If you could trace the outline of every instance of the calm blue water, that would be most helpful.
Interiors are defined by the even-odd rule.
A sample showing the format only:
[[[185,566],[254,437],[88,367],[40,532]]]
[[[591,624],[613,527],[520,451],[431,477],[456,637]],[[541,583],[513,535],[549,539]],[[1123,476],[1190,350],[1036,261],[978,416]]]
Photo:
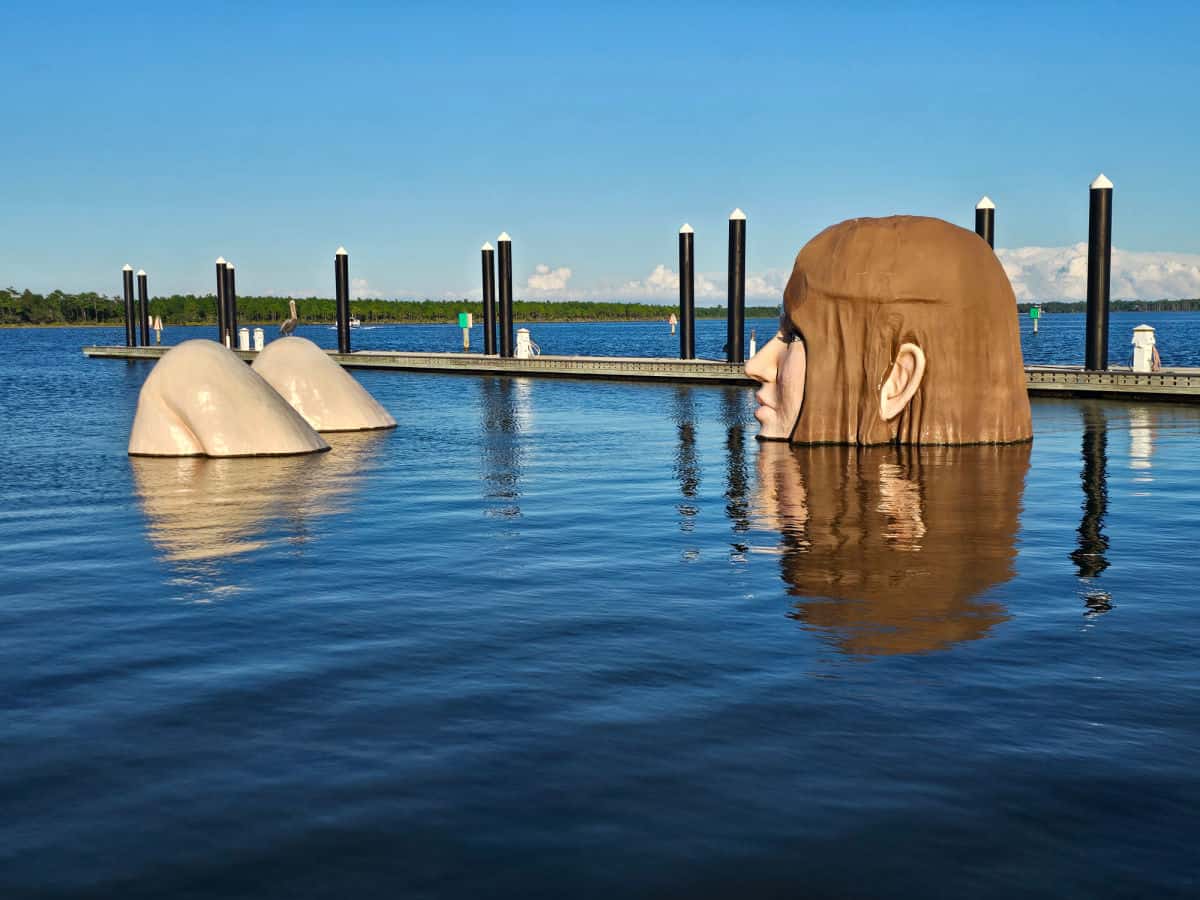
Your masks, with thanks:
[[[78,347],[102,339],[96,330],[0,330],[0,897],[1196,896],[1200,876],[1195,834],[1200,790],[1200,605],[1192,591],[1200,573],[1200,408],[1036,400],[1033,446],[932,451],[797,449],[755,443],[747,389],[360,372],[356,375],[402,424],[392,434],[332,437],[332,453],[288,460],[129,460],[124,449],[146,363],[82,359]],[[652,326],[537,326],[533,336],[549,351],[637,352],[658,339]],[[1196,318],[1164,315],[1160,335],[1167,362],[1182,362]],[[437,327],[356,331],[359,347],[390,334],[437,343]],[[1048,317],[1037,340],[1048,346],[1070,318]],[[701,337],[712,346],[722,323],[702,323]]]
[[[632,323],[522,323],[545,354],[678,357],[678,339],[663,322],[636,322]],[[1143,323],[1153,325],[1164,366],[1200,366],[1200,314],[1178,313],[1115,313],[1111,316],[1109,360],[1111,365],[1130,365],[1132,328]],[[1021,319],[1023,353],[1027,364],[1084,364],[1085,315],[1081,314],[1044,315],[1036,336],[1027,317]],[[352,332],[352,348],[452,352],[461,350],[461,330],[452,324],[440,325],[388,325],[359,327]],[[701,358],[723,359],[727,325],[723,319],[696,321],[696,351]],[[124,344],[123,328],[94,328],[79,331],[81,343]],[[163,334],[163,344],[174,344],[190,338],[215,336],[215,326],[201,327],[168,327]],[[336,348],[336,331],[329,325],[301,325],[296,333],[328,348]],[[755,331],[759,345],[775,333],[777,321],[757,319],[747,321],[747,348],[750,330]],[[483,342],[482,326],[472,329],[472,350],[480,352]],[[275,326],[265,328],[268,340],[276,334]]]

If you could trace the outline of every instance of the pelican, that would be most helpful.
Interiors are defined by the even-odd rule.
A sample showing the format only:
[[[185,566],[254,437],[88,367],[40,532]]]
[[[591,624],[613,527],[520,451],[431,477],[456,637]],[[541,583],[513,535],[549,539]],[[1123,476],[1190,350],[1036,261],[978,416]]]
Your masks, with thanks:
[[[279,328],[279,334],[282,336],[287,336],[293,333],[298,324],[298,317],[295,300],[289,300],[290,318],[282,322]]]

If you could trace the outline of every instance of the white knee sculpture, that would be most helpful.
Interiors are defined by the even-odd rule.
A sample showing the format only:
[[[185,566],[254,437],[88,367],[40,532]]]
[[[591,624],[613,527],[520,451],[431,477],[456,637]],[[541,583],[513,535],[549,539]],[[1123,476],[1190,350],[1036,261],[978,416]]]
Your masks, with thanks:
[[[354,378],[311,341],[300,337],[290,336],[270,342],[256,359],[252,368],[276,389],[305,419],[317,431],[354,431],[393,428],[398,423]]]
[[[127,452],[140,456],[199,456],[222,457],[302,454],[329,450],[329,446],[278,392],[227,348],[208,340],[190,340],[171,349],[157,363],[142,387]]]

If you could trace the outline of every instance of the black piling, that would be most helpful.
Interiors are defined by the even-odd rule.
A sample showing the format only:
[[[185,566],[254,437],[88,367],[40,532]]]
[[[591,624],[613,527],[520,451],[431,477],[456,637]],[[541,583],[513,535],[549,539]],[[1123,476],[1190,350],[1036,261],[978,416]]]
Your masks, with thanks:
[[[482,314],[484,334],[484,355],[496,355],[496,292],[495,253],[491,243],[486,243],[481,247],[482,281]]]
[[[500,348],[500,356],[510,358],[514,356],[514,332],[512,290],[512,270],[511,239],[506,232],[498,237],[498,309]]]
[[[136,273],[137,283],[138,309],[138,329],[140,346],[150,346],[150,329],[147,275],[144,270],[140,270]]]
[[[350,316],[349,297],[349,268],[348,253],[343,247],[339,247],[335,255],[335,277],[336,313],[338,352],[347,354],[351,352],[350,331],[349,320]]]
[[[1086,352],[1085,368],[1089,370],[1107,370],[1111,260],[1111,239],[1113,183],[1101,173],[1090,186],[1086,322]]]
[[[216,302],[218,342],[225,344],[226,322],[225,289],[225,271],[227,264],[223,257],[219,257],[216,261]]]
[[[729,218],[727,313],[727,361],[736,364],[745,363],[744,344],[745,290],[746,266],[746,218],[742,210],[736,208]]]
[[[975,232],[994,249],[995,207],[993,202],[986,194],[978,203],[975,209]]]
[[[680,358],[686,360],[695,359],[695,316],[694,293],[694,231],[690,225],[684,223],[679,232],[679,324]]]
[[[225,290],[224,294],[225,310],[225,326],[228,346],[233,349],[238,349],[238,322],[235,266],[231,263],[227,263],[225,269]]]
[[[122,268],[125,315],[126,346],[132,347],[137,345],[136,322],[136,317],[134,301],[133,274],[133,266],[127,264]]]

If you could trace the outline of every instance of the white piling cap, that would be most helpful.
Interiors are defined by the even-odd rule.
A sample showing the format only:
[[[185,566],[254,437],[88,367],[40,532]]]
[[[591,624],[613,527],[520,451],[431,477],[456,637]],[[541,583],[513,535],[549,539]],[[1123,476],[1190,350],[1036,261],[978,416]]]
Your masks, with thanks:
[[[682,234],[694,234],[694,229],[688,224],[686,223],[680,228],[679,233]]]
[[[1090,189],[1113,189],[1113,183],[1102,173],[1090,184]]]
[[[227,270],[234,270],[234,264],[231,262],[227,262],[226,265]]]
[[[147,273],[143,270],[139,269],[136,274],[139,277],[145,277]]]
[[[976,210],[995,210],[995,203],[985,194],[976,205]]]
[[[511,238],[507,232],[502,232],[498,238],[498,242],[511,242]]]
[[[335,256],[344,256],[348,255],[348,254],[344,247],[340,246],[335,253]]]
[[[732,220],[745,220],[746,216],[744,212],[739,208],[735,208],[735,210],[730,214],[729,219]]]
[[[485,252],[493,251],[494,249],[490,242],[486,242],[482,245],[481,250]]]
[[[132,266],[128,264],[127,264],[123,266],[122,271],[132,272],[133,270]]]
[[[222,257],[218,257],[216,261],[215,261],[217,265],[226,265],[226,260]]]

